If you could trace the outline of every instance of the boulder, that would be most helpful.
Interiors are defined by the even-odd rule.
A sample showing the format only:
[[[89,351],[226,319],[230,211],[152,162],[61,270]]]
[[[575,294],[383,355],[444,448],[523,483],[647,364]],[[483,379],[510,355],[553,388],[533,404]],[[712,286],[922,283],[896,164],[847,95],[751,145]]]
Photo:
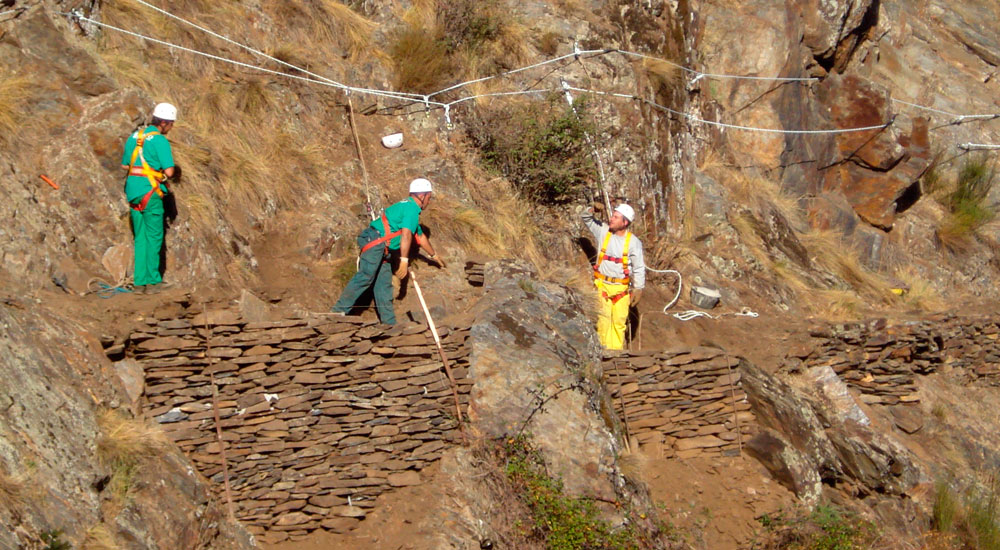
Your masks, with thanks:
[[[813,461],[793,446],[776,431],[769,429],[764,429],[746,443],[746,452],[763,464],[777,481],[794,492],[799,499],[808,506],[816,505],[822,493],[822,484]]]
[[[475,430],[490,438],[510,437],[521,433],[528,434],[543,455],[553,474],[561,477],[569,494],[597,495],[612,498],[617,494],[615,456],[618,444],[614,425],[605,421],[601,411],[610,410],[600,385],[600,347],[591,321],[583,314],[580,299],[565,287],[539,281],[530,267],[523,262],[503,261],[488,264],[485,269],[485,295],[480,303],[470,336],[471,351],[469,375],[475,382],[470,395],[469,416]]]

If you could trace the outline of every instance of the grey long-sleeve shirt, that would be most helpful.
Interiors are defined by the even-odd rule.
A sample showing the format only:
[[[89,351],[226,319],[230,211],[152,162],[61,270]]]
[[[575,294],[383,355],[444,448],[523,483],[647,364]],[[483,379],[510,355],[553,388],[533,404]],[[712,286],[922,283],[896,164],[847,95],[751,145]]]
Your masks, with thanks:
[[[633,288],[637,290],[643,289],[645,285],[645,267],[642,242],[633,234],[629,242],[628,254],[631,282]],[[590,232],[595,236],[598,253],[604,241],[605,236],[609,230],[608,225],[604,223],[599,223],[590,211],[584,211],[581,215],[582,220]],[[598,271],[605,276],[617,278],[624,278],[623,264],[604,260],[598,267]],[[615,257],[621,257],[623,252],[625,237],[612,235],[605,252],[606,256]]]

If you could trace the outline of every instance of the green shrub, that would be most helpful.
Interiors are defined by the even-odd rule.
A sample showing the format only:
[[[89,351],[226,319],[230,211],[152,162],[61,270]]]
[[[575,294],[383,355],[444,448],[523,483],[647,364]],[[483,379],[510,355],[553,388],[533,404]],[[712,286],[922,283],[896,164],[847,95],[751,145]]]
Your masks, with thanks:
[[[952,529],[958,508],[959,503],[947,482],[943,480],[939,480],[935,486],[935,495],[932,512],[931,524],[931,528],[940,532],[947,533]]]
[[[557,93],[545,101],[519,104],[505,103],[495,106],[482,107],[470,112],[466,120],[467,133],[473,145],[479,150],[482,163],[491,171],[507,178],[523,196],[540,203],[563,203],[581,195],[589,182],[596,178],[596,171],[586,136],[596,134],[594,125],[588,122],[586,102],[581,98],[575,102],[575,113]]]
[[[960,252],[968,248],[970,238],[984,225],[994,219],[996,214],[994,205],[988,203],[988,197],[994,184],[996,173],[994,167],[988,163],[984,157],[970,157],[962,166],[957,176],[953,190],[947,196],[945,202],[950,213],[942,222],[937,232],[939,239],[943,245],[955,252]]]
[[[773,516],[765,515],[758,519],[768,536],[763,542],[755,541],[753,548],[764,550],[855,550],[870,549],[878,538],[876,529],[872,523],[863,520],[854,514],[829,505],[820,505],[806,517],[791,518],[779,513]]]
[[[592,500],[572,498],[564,494],[561,480],[552,477],[547,473],[544,461],[525,436],[507,439],[504,451],[507,458],[506,475],[514,486],[520,500],[530,509],[533,522],[531,529],[534,537],[543,540],[547,549],[552,550],[612,549],[621,550],[642,548],[640,541],[630,524],[616,530],[606,521],[600,518]]]

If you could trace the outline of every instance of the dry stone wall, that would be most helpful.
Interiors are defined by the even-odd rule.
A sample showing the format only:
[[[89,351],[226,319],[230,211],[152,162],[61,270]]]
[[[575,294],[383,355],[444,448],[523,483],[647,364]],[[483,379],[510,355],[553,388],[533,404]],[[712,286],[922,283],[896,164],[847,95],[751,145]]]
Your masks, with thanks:
[[[627,419],[627,428],[632,438],[645,447],[659,448],[664,457],[688,458],[703,455],[734,454],[739,452],[741,443],[756,431],[756,422],[740,383],[741,377],[738,358],[713,348],[694,348],[687,350],[640,352],[628,352],[605,358],[603,366],[606,385],[619,416]]]
[[[254,532],[271,541],[300,538],[319,528],[340,532],[352,529],[374,506],[376,497],[391,488],[422,483],[421,473],[459,439],[451,390],[431,338],[423,324],[404,324],[388,327],[353,317],[296,318],[267,322],[247,322],[236,310],[191,308],[178,315],[149,319],[137,326],[124,344],[107,342],[109,354],[133,356],[145,371],[144,414],[159,424],[205,475],[213,480],[220,497],[225,500],[223,458],[215,425],[217,411],[236,516]],[[741,383],[740,359],[713,348],[695,348],[684,350],[619,353],[603,358],[604,381],[618,416],[626,420],[631,439],[667,458],[734,454],[758,429]],[[453,368],[463,414],[470,397],[468,330],[442,327],[443,344]]]
[[[421,471],[436,460],[458,436],[454,400],[433,341],[423,324],[402,324],[390,327],[348,316],[249,323],[232,310],[208,310],[206,314],[190,310],[178,317],[151,319],[136,328],[124,346],[145,367],[145,414],[156,421],[215,485],[224,500],[223,459],[216,431],[214,391],[236,515],[248,528],[272,541],[298,537],[320,528],[341,532],[352,528],[374,504],[377,496],[390,488],[421,483]],[[467,405],[469,387],[466,342],[468,331],[442,328],[443,344],[453,368],[463,410]]]
[[[885,320],[874,320],[861,323],[840,324],[812,329],[813,342],[789,353],[781,367],[786,370],[829,366],[850,386],[859,392],[861,400],[869,404],[894,405],[920,402],[915,383],[916,377],[945,370],[965,383],[1000,385],[1000,323],[994,318],[968,318],[948,316],[917,322],[907,322],[888,326]]]

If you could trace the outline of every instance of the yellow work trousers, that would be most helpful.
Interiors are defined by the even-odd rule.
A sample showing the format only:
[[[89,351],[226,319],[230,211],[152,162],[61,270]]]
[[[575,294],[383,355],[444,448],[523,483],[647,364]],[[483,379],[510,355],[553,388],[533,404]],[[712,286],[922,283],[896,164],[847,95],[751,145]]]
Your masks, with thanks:
[[[597,331],[602,345],[608,350],[622,350],[624,345],[626,325],[629,311],[630,299],[628,292],[628,285],[611,283],[596,279],[595,282],[601,303],[601,309],[597,323]],[[621,295],[617,300],[612,299]]]

